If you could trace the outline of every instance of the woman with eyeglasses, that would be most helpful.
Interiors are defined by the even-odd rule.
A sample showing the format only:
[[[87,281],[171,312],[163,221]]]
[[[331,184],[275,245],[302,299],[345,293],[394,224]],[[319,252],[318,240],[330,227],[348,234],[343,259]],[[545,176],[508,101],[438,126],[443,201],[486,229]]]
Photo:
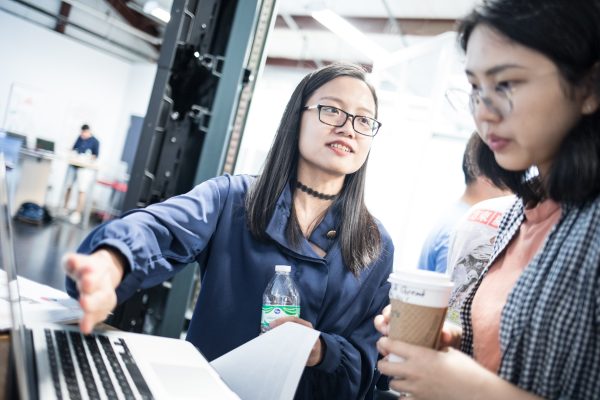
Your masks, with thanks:
[[[496,183],[510,188],[518,197],[501,222],[493,253],[482,275],[466,300],[461,311],[463,331],[443,330],[441,351],[430,350],[383,338],[377,344],[382,355],[397,354],[406,360],[400,363],[378,362],[381,372],[392,377],[391,387],[416,399],[600,399],[600,3],[596,0],[497,0],[484,2],[460,24],[459,38],[466,55],[466,73],[472,87],[471,105],[479,136],[478,163],[482,171]],[[388,309],[374,321],[381,333],[388,332]]]
[[[356,399],[366,397],[373,382],[377,352],[375,344],[379,335],[371,322],[388,302],[389,285],[387,279],[392,267],[393,245],[387,232],[368,211],[363,200],[368,153],[381,124],[376,120],[378,105],[375,90],[367,81],[365,70],[354,65],[334,64],[310,73],[299,83],[288,103],[262,173],[259,177],[225,175],[201,183],[188,193],[129,213],[94,230],[66,261],[68,292],[78,297],[85,314],[79,325],[84,333],[90,332],[95,324],[104,320],[117,304],[124,301],[138,289],[153,286],[171,277],[187,264],[200,261],[202,286],[187,337],[210,361],[258,336],[260,332],[262,295],[278,264],[291,265],[293,278],[299,288],[301,301],[300,318],[288,317],[272,323],[271,328],[289,321],[312,327],[321,333],[313,348],[296,394],[296,399]]]

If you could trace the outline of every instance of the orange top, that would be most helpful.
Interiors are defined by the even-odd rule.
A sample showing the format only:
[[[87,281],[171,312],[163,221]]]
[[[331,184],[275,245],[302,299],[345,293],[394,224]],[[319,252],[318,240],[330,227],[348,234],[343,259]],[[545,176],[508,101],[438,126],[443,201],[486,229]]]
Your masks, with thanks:
[[[501,360],[501,354],[499,337],[500,317],[508,296],[520,275],[541,247],[553,226],[558,222],[561,212],[559,204],[551,200],[545,200],[533,208],[524,210],[525,218],[518,232],[502,254],[494,261],[480,285],[474,297],[471,308],[473,336],[473,353],[476,360],[486,368],[494,372],[498,371]]]

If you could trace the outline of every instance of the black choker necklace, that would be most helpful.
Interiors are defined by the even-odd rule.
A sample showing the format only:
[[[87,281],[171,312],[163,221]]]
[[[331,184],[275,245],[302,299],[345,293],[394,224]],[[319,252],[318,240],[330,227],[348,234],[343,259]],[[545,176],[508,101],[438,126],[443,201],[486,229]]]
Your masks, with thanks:
[[[318,198],[322,200],[326,200],[330,201],[336,198],[337,194],[333,195],[329,195],[321,193],[310,188],[298,181],[297,180],[296,185],[297,188],[311,196]]]

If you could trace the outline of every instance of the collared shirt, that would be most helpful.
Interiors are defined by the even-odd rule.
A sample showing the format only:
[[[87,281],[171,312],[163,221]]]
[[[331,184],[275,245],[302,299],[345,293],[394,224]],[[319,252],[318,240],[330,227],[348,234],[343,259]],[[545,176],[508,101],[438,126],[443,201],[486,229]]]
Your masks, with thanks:
[[[309,240],[328,253],[323,257],[318,256],[307,240],[303,240],[298,249],[289,244],[285,234],[292,204],[292,193],[288,185],[280,197],[266,231],[271,240],[263,242],[256,240],[247,228],[244,198],[253,180],[250,176],[224,176],[203,182],[188,193],[128,214],[122,218],[99,227],[88,236],[79,248],[79,252],[89,253],[101,246],[113,246],[128,259],[131,270],[117,289],[118,301],[123,301],[137,289],[150,287],[167,279],[187,264],[200,261],[202,286],[186,339],[199,348],[208,360],[213,360],[259,335],[263,292],[273,274],[275,264],[292,265],[292,276],[299,288],[301,300],[301,318],[311,322],[321,334],[326,350],[322,362],[314,367],[306,368],[296,394],[296,399],[358,399],[365,395],[372,382],[377,356],[375,344],[379,336],[373,325],[373,319],[388,302],[389,285],[387,278],[392,269],[393,247],[390,237],[381,225],[382,251],[378,259],[362,271],[358,277],[354,276],[343,263],[339,241],[326,235],[339,227],[335,204],[312,233]],[[68,281],[69,294],[76,295],[73,283]]]
[[[562,204],[560,220],[552,229],[541,249],[526,267],[509,294],[501,315],[500,328],[500,341],[501,359],[499,373],[501,377],[525,390],[547,399],[592,399],[600,396],[600,197],[580,207]],[[508,211],[501,222],[492,257],[481,278],[465,302],[461,314],[464,328],[462,350],[472,355],[473,337],[470,311],[475,292],[489,267],[517,233],[524,218],[523,203],[519,200]]]

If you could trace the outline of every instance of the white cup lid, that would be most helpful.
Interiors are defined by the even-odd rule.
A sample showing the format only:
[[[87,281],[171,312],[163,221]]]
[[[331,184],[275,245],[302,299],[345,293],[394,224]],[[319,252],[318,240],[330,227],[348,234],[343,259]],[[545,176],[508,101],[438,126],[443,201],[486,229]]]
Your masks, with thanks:
[[[398,270],[391,274],[388,280],[392,283],[390,291],[390,298],[417,305],[432,307],[446,307],[454,284],[446,274],[438,273],[422,270]]]
[[[398,284],[399,283],[412,283],[423,284],[429,286],[433,286],[452,287],[453,283],[448,275],[441,273],[424,270],[417,270],[398,270],[391,273],[388,279],[389,282]]]
[[[275,267],[275,271],[278,272],[291,272],[291,266],[287,265],[276,265]]]

